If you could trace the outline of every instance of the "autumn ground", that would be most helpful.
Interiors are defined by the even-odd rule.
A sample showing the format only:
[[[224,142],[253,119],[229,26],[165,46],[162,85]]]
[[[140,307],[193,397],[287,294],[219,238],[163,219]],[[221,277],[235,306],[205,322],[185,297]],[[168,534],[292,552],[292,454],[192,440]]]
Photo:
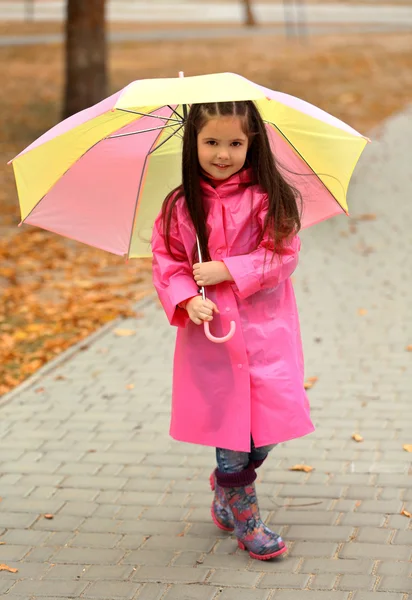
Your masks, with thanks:
[[[11,168],[5,163],[59,119],[63,77],[63,49],[59,46],[0,48],[0,75],[2,83],[0,94],[0,225],[0,293],[3,297],[0,308],[0,394],[7,392],[57,354],[116,316],[133,314],[132,307],[136,300],[152,291],[149,260],[131,261],[128,265],[118,258],[28,226],[17,229],[18,208]],[[261,36],[249,41],[247,54],[243,39],[197,41],[195,54],[192,41],[113,45],[110,60],[112,91],[137,78],[173,76],[181,69],[188,75],[212,72],[216,70],[238,72],[266,86],[302,97],[341,118],[365,134],[384,119],[412,101],[412,34],[320,36],[306,44]]]

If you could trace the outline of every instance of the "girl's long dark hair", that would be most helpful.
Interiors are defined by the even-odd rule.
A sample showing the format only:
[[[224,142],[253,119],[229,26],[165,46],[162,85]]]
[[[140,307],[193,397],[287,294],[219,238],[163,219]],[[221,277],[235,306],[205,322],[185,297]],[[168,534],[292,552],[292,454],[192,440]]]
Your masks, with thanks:
[[[170,245],[170,230],[174,208],[177,201],[183,196],[200,244],[203,260],[210,260],[206,222],[206,213],[202,199],[200,182],[201,170],[198,159],[197,142],[198,134],[209,119],[221,116],[236,116],[242,118],[244,133],[249,137],[249,146],[245,163],[253,169],[257,183],[268,196],[269,207],[260,241],[267,232],[272,239],[274,252],[281,252],[284,239],[299,231],[301,226],[300,211],[297,200],[301,200],[299,192],[287,183],[277,167],[267,134],[265,125],[253,101],[239,101],[199,104],[192,105],[184,128],[182,161],[182,184],[168,195],[163,204],[162,216],[166,247],[170,255],[175,258]]]

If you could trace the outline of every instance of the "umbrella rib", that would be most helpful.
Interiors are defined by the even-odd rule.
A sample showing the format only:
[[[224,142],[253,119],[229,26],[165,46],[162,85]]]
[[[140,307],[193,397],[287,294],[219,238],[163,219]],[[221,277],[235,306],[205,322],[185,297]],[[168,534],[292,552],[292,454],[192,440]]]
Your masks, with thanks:
[[[156,138],[153,142],[152,147],[146,155],[144,162],[143,167],[141,171],[139,184],[138,186],[135,205],[132,223],[132,227],[130,237],[128,250],[127,255],[127,259],[129,258],[132,242],[136,217],[138,204],[141,190],[145,175],[149,154],[159,138],[161,134],[160,132],[156,137]]]
[[[312,172],[318,179],[324,187],[331,195],[332,197],[342,210],[346,214],[348,214],[346,210],[343,208],[330,189],[326,185],[299,151],[289,139],[278,126],[274,123],[270,121],[264,120],[264,122],[271,125],[277,129],[282,136],[290,145],[296,152],[302,160],[308,167]],[[325,174],[333,179],[334,179],[340,183],[338,179],[330,175]],[[302,173],[298,175],[303,175]],[[341,183],[341,187],[343,187]]]
[[[157,146],[153,148],[148,152],[148,156],[152,154],[162,146],[168,141],[175,135],[178,135],[178,133],[183,127],[183,123],[177,130],[172,133],[164,140]]]
[[[178,116],[181,121],[185,120],[184,119],[184,117],[169,105],[167,105],[170,110],[172,110],[173,113]]]
[[[172,111],[180,117],[180,121],[179,119],[175,119],[171,117],[165,117],[148,113],[143,113],[138,111],[134,111],[129,109],[124,109],[119,108],[115,109],[124,112],[138,115],[148,117],[155,118],[168,121],[174,121],[180,123],[182,118],[173,109],[169,106],[168,106]],[[164,107],[159,107],[162,108]],[[155,109],[158,110],[160,109]]]
[[[163,130],[170,127],[175,127],[176,125],[177,124],[173,123],[172,124],[160,126],[160,127],[146,129],[138,131],[124,133],[120,134],[116,134],[108,136],[106,139],[111,139],[124,137],[143,133],[155,131]]]

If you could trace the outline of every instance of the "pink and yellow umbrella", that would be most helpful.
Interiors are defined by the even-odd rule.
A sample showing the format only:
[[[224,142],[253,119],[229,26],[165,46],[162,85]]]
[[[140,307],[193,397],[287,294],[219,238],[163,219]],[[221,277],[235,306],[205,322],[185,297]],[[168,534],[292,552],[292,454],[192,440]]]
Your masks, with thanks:
[[[266,124],[273,150],[279,162],[286,167],[285,175],[303,194],[303,228],[338,214],[348,212],[346,194],[353,170],[368,140],[345,123],[310,104],[289,95],[267,89],[235,74],[220,73],[195,77],[145,80],[135,81],[114,95],[58,124],[43,135],[12,160],[20,204],[22,223],[28,223],[104,250],[130,258],[150,256],[150,241],[153,222],[167,193],[181,182],[181,147],[186,107],[194,103],[245,100],[254,100]]]
[[[188,106],[196,103],[251,100],[255,102],[266,124],[273,151],[279,163],[284,166],[284,175],[302,194],[302,226],[307,227],[335,215],[348,212],[346,196],[349,182],[356,164],[368,140],[348,125],[310,104],[289,95],[270,90],[233,73],[220,73],[194,77],[142,80],[133,82],[122,90],[99,103],[63,121],[48,131],[12,160],[21,210],[21,221],[127,258],[151,256],[150,242],[153,223],[167,194],[181,183],[182,135]],[[211,335],[206,322],[206,335],[215,342],[229,340],[230,334],[219,340]]]

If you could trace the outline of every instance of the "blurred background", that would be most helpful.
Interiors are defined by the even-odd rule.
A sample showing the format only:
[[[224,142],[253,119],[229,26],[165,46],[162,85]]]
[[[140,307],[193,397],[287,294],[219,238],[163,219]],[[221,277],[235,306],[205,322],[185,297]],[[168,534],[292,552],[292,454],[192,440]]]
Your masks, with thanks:
[[[138,78],[174,77],[182,70],[188,75],[227,71],[236,72],[264,86],[298,96],[337,116],[365,135],[379,135],[379,123],[412,102],[412,0],[277,0],[176,0],[64,0],[0,0],[0,393],[5,394],[63,350],[119,315],[133,316],[136,301],[152,292],[150,260],[133,260],[126,264],[122,259],[26,225],[18,230],[19,210],[12,169],[7,162],[62,118],[89,106]]]

